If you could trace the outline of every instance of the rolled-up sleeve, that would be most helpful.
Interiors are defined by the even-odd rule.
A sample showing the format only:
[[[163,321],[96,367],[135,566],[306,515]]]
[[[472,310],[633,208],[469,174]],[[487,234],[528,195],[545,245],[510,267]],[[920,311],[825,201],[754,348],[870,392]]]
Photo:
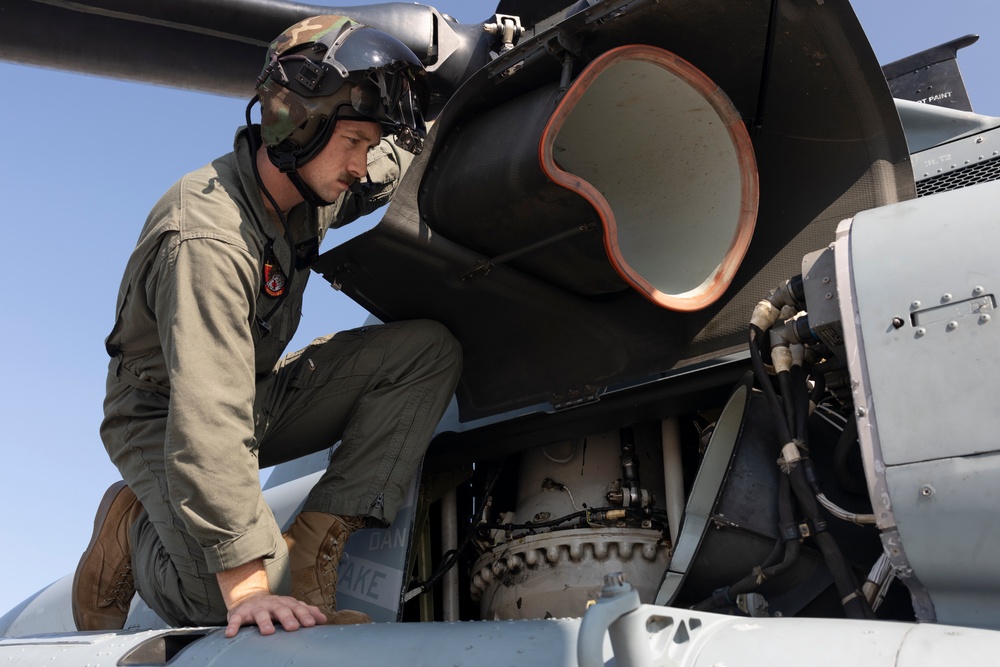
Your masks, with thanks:
[[[255,262],[245,248],[224,239],[208,236],[182,239],[177,236],[164,245],[146,284],[147,299],[154,310],[169,377],[170,393],[165,443],[166,476],[171,503],[191,534],[202,547],[210,572],[226,570],[275,553],[281,533],[261,494],[257,462],[253,453],[255,377],[251,319],[259,285]]]

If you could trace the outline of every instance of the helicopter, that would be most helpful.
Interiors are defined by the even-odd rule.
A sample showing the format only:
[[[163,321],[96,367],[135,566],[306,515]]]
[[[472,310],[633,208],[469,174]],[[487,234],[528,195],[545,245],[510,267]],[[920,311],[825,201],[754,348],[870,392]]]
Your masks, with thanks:
[[[905,560],[893,559],[891,526],[878,518],[878,461],[869,442],[871,461],[837,460],[837,442],[852,423],[872,429],[865,367],[837,369],[808,419],[826,424],[831,460],[818,467],[842,478],[818,480],[821,487],[869,486],[868,507],[828,510],[855,517],[876,514],[875,523],[826,522],[851,531],[834,539],[861,552],[847,556],[851,569],[883,562],[872,599],[895,624],[841,626],[833,574],[807,520],[798,525],[802,546],[793,569],[739,600],[716,600],[715,590],[741,581],[768,558],[777,523],[760,508],[778,495],[777,451],[765,455],[751,446],[777,438],[753,432],[768,381],[749,383],[745,325],[755,304],[793,274],[842,286],[819,291],[820,304],[850,292],[829,244],[851,246],[850,231],[838,232],[840,220],[878,218],[943,169],[960,173],[962,163],[926,151],[963,143],[989,143],[989,121],[954,114],[928,118],[918,109],[894,104],[847,3],[771,3],[721,4],[710,18],[686,4],[602,2],[556,7],[556,3],[501,3],[491,31],[455,26],[455,35],[476,34],[477,40],[451,52],[483,58],[453,81],[443,64],[434,148],[422,159],[423,176],[374,229],[329,251],[317,271],[382,319],[427,315],[448,323],[467,349],[467,378],[429,453],[422,490],[450,486],[440,507],[465,508],[460,519],[435,519],[415,500],[409,528],[362,536],[343,577],[361,609],[378,613],[380,621],[419,620],[420,642],[466,642],[475,635],[476,662],[497,641],[540,662],[557,658],[532,641],[555,633],[579,662],[607,652],[601,621],[609,626],[612,645],[646,633],[660,641],[724,658],[700,637],[731,643],[751,617],[762,641],[800,625],[789,616],[826,616],[825,624],[800,626],[818,637],[871,631],[888,644],[905,635],[958,625],[966,647],[991,642],[989,606],[974,608],[969,617],[934,601],[952,590],[930,588]],[[632,255],[623,247],[646,231],[620,226],[616,244],[599,237],[612,225],[602,204],[581,208],[578,199],[553,203],[552,185],[573,153],[572,126],[547,135],[551,111],[566,99],[599,106],[589,87],[620,65],[621,48],[662,40],[669,49],[626,51],[624,63],[653,63],[674,87],[629,122],[647,137],[665,123],[640,124],[669,99],[692,93],[707,101],[705,123],[725,126],[723,137],[681,128],[704,142],[731,140],[735,159],[700,164],[734,174],[729,202],[739,211],[735,228],[713,227],[717,215],[702,208],[669,230],[675,236],[689,223],[713,238],[744,240],[719,247],[697,246],[680,254],[701,259],[690,289],[650,285],[639,266],[681,263],[668,242]],[[123,636],[107,639],[144,660],[193,660],[221,649],[211,630],[168,631],[138,607]],[[71,633],[51,610],[61,591],[55,586],[4,617],[8,634]],[[461,156],[497,153],[504,159],[529,153],[541,143],[554,153],[549,172],[532,175],[526,161],[507,183],[497,176],[510,165],[485,162],[482,181],[467,182]],[[297,489],[317,468],[315,459],[276,470],[266,484],[277,516],[292,516]],[[886,327],[909,333],[937,321],[967,331],[951,300],[894,314]],[[907,113],[914,127],[978,122],[916,151],[897,119]],[[416,641],[417,629],[385,628],[362,629],[358,652],[375,641]],[[781,34],[807,34],[818,40],[809,59],[782,57]],[[979,318],[989,313],[989,284],[952,298]],[[630,596],[638,588],[641,618],[593,621]],[[435,620],[516,619],[524,623],[446,629]],[[440,578],[459,576],[447,594],[435,589],[433,565],[455,562]],[[444,280],[403,251],[417,246],[423,257],[448,266]],[[564,596],[530,582],[537,569],[551,571]],[[844,151],[827,155],[782,143],[789,137]],[[10,640],[11,650],[50,646],[62,640]],[[836,313],[822,323],[846,338],[851,327]],[[934,483],[920,483],[918,501],[942,497]],[[806,160],[828,165],[821,180],[801,170]],[[756,55],[737,67],[720,46]],[[461,526],[464,543],[437,534],[450,524]],[[534,112],[538,135],[524,138],[524,115]],[[823,313],[805,288],[800,310]],[[926,163],[945,160],[920,177],[913,152]],[[586,192],[558,185],[557,194],[587,200]],[[676,441],[676,465],[664,464],[668,440]],[[714,183],[694,190],[702,202],[720,189]],[[566,113],[585,127],[605,117]],[[536,218],[565,225],[553,231],[538,230]],[[76,657],[98,649],[98,639],[86,640]],[[767,34],[775,18],[795,25]],[[732,106],[710,96],[716,82]],[[305,650],[294,636],[280,650]],[[661,50],[694,64],[693,74]],[[746,25],[762,26],[763,35],[744,35]],[[487,195],[493,209],[484,214],[478,205]],[[721,278],[712,272],[722,265],[735,269]],[[378,274],[408,277],[380,284]],[[841,359],[825,340],[827,359]],[[611,571],[626,571],[622,578],[601,579]],[[575,159],[600,163],[585,151]],[[620,196],[604,187],[605,200]]]

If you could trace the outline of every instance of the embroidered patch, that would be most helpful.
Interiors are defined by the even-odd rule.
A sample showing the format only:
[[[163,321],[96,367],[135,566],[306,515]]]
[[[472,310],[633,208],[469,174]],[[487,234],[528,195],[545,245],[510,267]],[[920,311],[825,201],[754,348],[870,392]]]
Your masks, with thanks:
[[[263,275],[265,292],[268,296],[275,297],[281,296],[284,292],[286,285],[286,277],[280,267],[267,261],[264,265],[264,270]]]

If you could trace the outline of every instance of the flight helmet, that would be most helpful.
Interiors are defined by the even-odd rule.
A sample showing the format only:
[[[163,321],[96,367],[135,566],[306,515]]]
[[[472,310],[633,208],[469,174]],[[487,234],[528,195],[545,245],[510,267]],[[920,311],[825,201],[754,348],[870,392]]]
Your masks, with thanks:
[[[383,135],[393,135],[398,146],[419,155],[426,132],[423,116],[429,97],[425,70],[416,55],[395,37],[342,16],[324,15],[305,19],[287,29],[272,42],[268,50],[265,65],[257,81],[256,89],[261,105],[261,136],[272,162],[283,172],[292,173],[315,156],[327,143],[338,119],[373,121],[381,126]]]

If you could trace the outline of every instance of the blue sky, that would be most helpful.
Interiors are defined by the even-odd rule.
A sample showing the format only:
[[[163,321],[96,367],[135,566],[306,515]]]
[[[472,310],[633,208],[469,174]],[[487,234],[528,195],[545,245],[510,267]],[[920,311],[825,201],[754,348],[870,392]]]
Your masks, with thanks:
[[[72,571],[89,538],[93,515],[104,489],[119,476],[106,457],[98,435],[107,361],[102,341],[110,328],[118,285],[128,254],[150,207],[179,176],[230,150],[234,129],[241,124],[246,101],[0,63],[6,94],[0,113],[5,145],[0,162],[0,201],[3,207],[2,298],[7,314],[0,329],[0,457],[0,506],[7,512],[2,524],[0,614],[49,583]],[[882,64],[969,33],[982,31],[981,42],[961,52],[960,61],[974,106],[981,113],[1000,115],[1000,93],[995,72],[1000,54],[1000,13],[995,2],[984,0],[855,0],[854,5]],[[360,324],[366,313],[317,278],[311,282],[300,332],[290,349],[297,349],[316,336]],[[434,5],[467,24],[491,17],[495,4],[481,0],[450,0]],[[342,232],[350,237],[365,229],[352,224]]]

